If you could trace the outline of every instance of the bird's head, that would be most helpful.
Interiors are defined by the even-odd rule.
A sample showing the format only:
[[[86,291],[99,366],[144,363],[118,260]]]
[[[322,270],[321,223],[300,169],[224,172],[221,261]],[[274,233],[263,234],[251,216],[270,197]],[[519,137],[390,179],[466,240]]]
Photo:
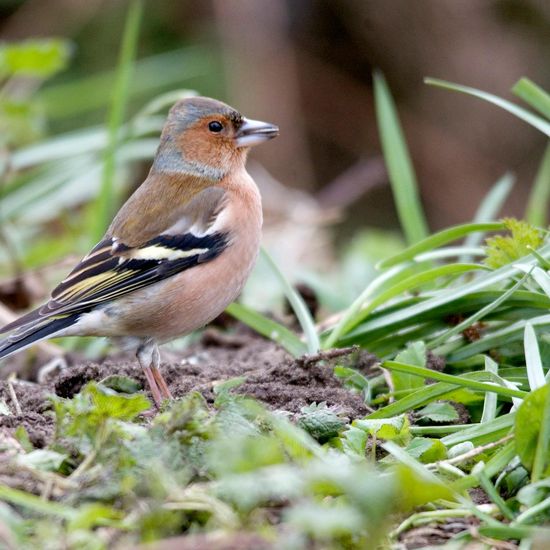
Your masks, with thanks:
[[[219,180],[238,165],[244,164],[249,148],[278,136],[279,128],[273,124],[247,119],[234,109],[220,101],[203,97],[194,97],[181,100],[172,107],[162,133],[160,146],[154,164],[156,170],[175,173],[184,173]]]

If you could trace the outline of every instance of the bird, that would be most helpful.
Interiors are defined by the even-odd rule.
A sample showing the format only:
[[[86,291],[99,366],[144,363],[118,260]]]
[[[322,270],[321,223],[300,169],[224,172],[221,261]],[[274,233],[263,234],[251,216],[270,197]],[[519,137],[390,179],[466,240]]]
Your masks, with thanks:
[[[246,118],[235,109],[220,101],[205,97],[188,97],[177,102],[170,110],[160,137],[160,142],[147,177],[122,206],[98,244],[85,256],[53,291],[46,303],[3,327],[0,333],[11,333],[0,342],[0,359],[22,350],[43,339],[65,336],[90,336],[107,337],[135,346],[137,359],[143,371],[155,404],[159,408],[164,399],[172,399],[171,392],[159,369],[160,361],[159,345],[203,327],[219,315],[240,293],[258,257],[263,219],[260,192],[245,166],[250,148],[278,136],[279,128],[273,124]]]

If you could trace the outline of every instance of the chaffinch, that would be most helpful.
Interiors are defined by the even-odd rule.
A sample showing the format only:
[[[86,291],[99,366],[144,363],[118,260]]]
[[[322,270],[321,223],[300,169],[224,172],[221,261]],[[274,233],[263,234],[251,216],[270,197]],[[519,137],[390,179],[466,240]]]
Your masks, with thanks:
[[[228,105],[209,98],[196,97],[182,100],[172,107],[162,132],[159,146],[147,178],[121,208],[102,239],[54,290],[46,304],[3,327],[2,332],[13,331],[0,345],[0,359],[46,338],[64,336],[105,336],[115,338],[130,338],[137,347],[137,356],[157,407],[165,397],[171,398],[169,389],[159,370],[160,359],[158,345],[202,327],[222,312],[240,293],[257,258],[261,234],[262,218],[261,199],[255,183],[245,169],[248,148],[277,136],[278,128],[272,124],[247,119]]]

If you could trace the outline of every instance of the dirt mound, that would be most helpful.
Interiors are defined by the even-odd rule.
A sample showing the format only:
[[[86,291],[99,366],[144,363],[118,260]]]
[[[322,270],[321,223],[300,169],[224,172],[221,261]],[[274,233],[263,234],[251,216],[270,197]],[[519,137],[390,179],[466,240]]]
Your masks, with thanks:
[[[269,408],[283,410],[295,413],[310,403],[324,401],[330,406],[337,406],[349,419],[363,416],[367,411],[360,396],[345,389],[333,375],[331,366],[316,364],[301,367],[284,350],[272,343],[259,337],[245,334],[234,337],[213,337],[212,333],[207,333],[201,341],[178,355],[170,352],[166,353],[170,360],[161,364],[161,371],[167,382],[174,397],[180,397],[191,391],[199,391],[210,404],[215,398],[213,388],[217,383],[238,376],[244,376],[247,380],[234,391],[253,397],[266,404]],[[48,395],[54,394],[67,399],[78,393],[85,384],[93,379],[99,381],[111,375],[125,375],[138,380],[145,388],[145,380],[141,370],[134,358],[125,353],[99,363],[85,363],[72,366],[49,376],[45,385],[19,381],[13,383],[22,414],[0,415],[0,427],[14,429],[21,424],[25,427],[33,444],[42,448],[52,436],[54,423]],[[7,383],[2,381],[0,385],[0,397],[14,413],[15,407]]]

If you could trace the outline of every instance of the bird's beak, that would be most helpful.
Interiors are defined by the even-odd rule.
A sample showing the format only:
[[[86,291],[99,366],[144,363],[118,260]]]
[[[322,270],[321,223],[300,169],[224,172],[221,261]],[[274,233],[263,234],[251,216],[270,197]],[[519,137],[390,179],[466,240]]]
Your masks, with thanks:
[[[279,128],[275,125],[268,123],[244,118],[243,121],[236,134],[235,139],[237,147],[250,147],[264,142],[279,135]]]

